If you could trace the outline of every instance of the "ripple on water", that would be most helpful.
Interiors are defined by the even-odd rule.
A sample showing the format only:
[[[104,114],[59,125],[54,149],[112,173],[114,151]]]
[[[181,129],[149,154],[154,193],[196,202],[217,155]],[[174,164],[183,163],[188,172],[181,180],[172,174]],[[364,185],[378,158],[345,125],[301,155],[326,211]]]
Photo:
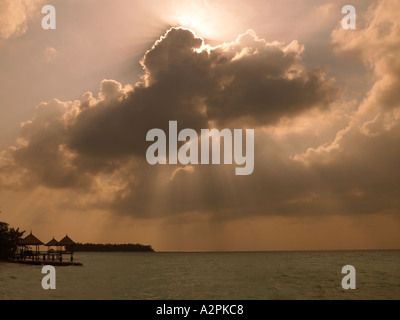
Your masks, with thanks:
[[[382,252],[368,251],[361,254],[354,252],[320,252],[245,253],[219,253],[183,254],[166,253],[160,254],[110,253],[86,253],[82,255],[76,254],[85,267],[57,268],[57,291],[47,292],[41,288],[42,273],[40,267],[4,264],[0,264],[0,299],[7,299],[184,299],[370,299],[375,297],[379,299],[400,299],[400,272],[398,266],[400,262],[399,251],[384,252],[384,264],[380,259]],[[342,290],[341,285],[343,263],[355,265],[357,272],[357,290],[353,292]]]

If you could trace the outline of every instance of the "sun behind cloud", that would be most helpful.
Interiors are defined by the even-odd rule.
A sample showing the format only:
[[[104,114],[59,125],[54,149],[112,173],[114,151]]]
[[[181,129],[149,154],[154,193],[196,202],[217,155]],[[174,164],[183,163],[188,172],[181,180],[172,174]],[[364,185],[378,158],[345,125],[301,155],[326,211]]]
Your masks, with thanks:
[[[192,12],[194,13],[185,13],[178,18],[179,22],[182,27],[186,27],[200,34],[205,34],[203,35],[211,34],[213,29],[211,26],[212,26],[212,22],[210,22],[208,17],[205,15],[201,15],[203,14]]]
[[[231,23],[233,19],[228,13],[220,8],[217,2],[201,1],[193,1],[184,3],[178,2],[173,6],[173,14],[167,18],[167,23],[171,25],[187,28],[193,30],[198,35],[204,38],[211,39],[219,39],[227,30],[226,25]]]

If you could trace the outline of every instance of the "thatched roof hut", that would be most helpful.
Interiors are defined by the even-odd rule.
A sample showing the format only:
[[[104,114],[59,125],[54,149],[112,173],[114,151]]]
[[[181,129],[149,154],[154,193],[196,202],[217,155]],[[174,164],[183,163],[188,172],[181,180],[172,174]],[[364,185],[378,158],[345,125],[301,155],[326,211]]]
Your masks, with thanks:
[[[55,246],[60,246],[59,242],[53,237],[54,238],[45,245],[46,246],[50,247]]]
[[[62,240],[58,242],[58,245],[61,246],[70,246],[75,245],[75,242],[68,237],[68,235],[66,235]]]
[[[45,244],[36,237],[31,232],[28,236],[23,239],[22,238],[19,242],[19,245],[28,246],[32,245],[37,246],[39,246]]]
[[[26,248],[28,246],[35,246],[36,250],[35,249],[36,253],[34,254],[31,253],[32,257],[32,261],[33,260],[35,256],[37,260],[38,259],[39,251],[39,246],[43,245],[44,243],[32,234],[32,230],[29,235],[23,239],[20,240],[18,244],[18,245],[22,247],[22,252],[24,252],[25,250],[23,249]],[[32,251],[28,250],[25,252],[30,252]]]

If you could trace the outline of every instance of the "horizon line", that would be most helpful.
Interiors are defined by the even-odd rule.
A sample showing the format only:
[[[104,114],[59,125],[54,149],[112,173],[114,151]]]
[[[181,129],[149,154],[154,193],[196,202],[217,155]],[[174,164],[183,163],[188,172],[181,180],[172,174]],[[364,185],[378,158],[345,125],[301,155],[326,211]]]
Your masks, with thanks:
[[[400,251],[400,248],[396,249],[313,249],[283,250],[207,250],[201,251],[203,250],[193,251],[173,251],[175,250],[169,251],[161,251],[155,250],[156,253],[257,253],[276,252],[274,253],[283,252],[332,252],[355,251]]]

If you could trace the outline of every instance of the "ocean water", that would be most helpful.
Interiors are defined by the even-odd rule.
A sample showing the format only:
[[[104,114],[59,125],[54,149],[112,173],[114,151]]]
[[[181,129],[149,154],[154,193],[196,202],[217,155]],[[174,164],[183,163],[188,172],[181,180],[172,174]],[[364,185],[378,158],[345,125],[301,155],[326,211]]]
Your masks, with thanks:
[[[0,299],[104,299],[157,300],[161,299],[174,300],[266,300],[287,299],[294,300],[313,299],[343,300],[352,299],[400,299],[400,251],[328,251],[323,252],[268,252],[246,253],[76,253],[77,261],[84,263],[84,267],[56,267],[56,290],[43,290],[41,286],[42,277],[41,267],[6,263],[0,263]],[[342,289],[341,282],[344,276],[341,271],[344,265],[353,265],[356,269],[356,290],[346,290]]]

